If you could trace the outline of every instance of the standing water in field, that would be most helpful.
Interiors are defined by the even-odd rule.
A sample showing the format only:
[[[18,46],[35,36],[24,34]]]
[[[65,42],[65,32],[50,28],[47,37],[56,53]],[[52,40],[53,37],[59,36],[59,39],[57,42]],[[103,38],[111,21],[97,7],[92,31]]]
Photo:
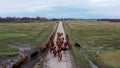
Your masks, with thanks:
[[[34,48],[31,43],[21,44],[23,43],[16,42],[16,45],[11,45],[13,46],[9,45],[9,47],[19,49],[19,52],[16,52],[15,54],[2,57],[0,57],[0,68],[3,68],[3,66],[6,66],[6,68],[11,68],[13,64],[14,63],[20,60],[20,58],[24,56],[29,54],[32,49],[34,49]],[[7,61],[4,61],[5,60]]]
[[[86,55],[85,50],[81,50],[83,53],[83,55],[89,64],[90,64],[91,68],[100,68],[95,64],[89,59],[87,53]]]

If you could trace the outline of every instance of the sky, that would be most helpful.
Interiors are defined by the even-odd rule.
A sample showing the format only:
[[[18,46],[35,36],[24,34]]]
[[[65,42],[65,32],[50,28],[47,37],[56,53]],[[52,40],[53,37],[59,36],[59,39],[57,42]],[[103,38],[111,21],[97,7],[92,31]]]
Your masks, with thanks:
[[[8,16],[12,17],[16,16],[14,17],[35,17],[37,16],[51,18],[91,18],[89,19],[94,18],[120,18],[120,0],[0,0],[0,17],[8,17]]]

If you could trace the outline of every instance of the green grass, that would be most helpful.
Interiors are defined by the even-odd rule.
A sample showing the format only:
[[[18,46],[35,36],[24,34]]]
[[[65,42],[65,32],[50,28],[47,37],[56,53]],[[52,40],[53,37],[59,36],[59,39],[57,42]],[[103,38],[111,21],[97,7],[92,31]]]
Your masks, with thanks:
[[[22,34],[14,34],[10,33],[12,34],[0,34],[0,40],[4,40],[12,38],[23,37],[26,35]]]
[[[87,42],[92,40],[95,42],[93,44],[96,46],[98,42],[98,46],[100,43],[102,46],[106,46],[106,44],[109,45],[114,46],[116,48],[120,48],[119,43],[120,45],[120,35],[119,37],[120,33],[120,26],[119,28],[120,24],[106,23],[105,24],[103,23],[89,22],[91,23],[87,22],[81,22],[79,23],[70,23],[67,25],[71,27],[70,28],[74,31],[73,32],[76,36],[74,37],[78,37],[76,38],[81,39],[80,43],[84,45],[86,45],[86,43],[89,43]]]
[[[100,67],[103,68],[119,68],[120,66],[120,64],[118,60],[120,60],[120,58],[117,58],[116,62],[114,58],[110,58],[110,57],[111,56],[112,56],[116,55],[116,51],[115,50],[111,50],[112,52],[107,52],[110,51],[110,50],[106,50],[107,47],[112,47],[117,50],[118,50],[119,54],[120,52],[120,44],[119,46],[120,42],[120,24],[118,23],[103,22],[91,21],[66,21],[65,25],[66,31],[70,36],[71,38],[71,40],[73,43],[74,46],[74,42],[77,42],[81,44],[81,46],[85,46],[87,47],[83,49],[93,50],[95,49],[99,50],[98,46],[99,47],[104,47],[104,48],[100,54],[98,54],[98,57],[96,57],[94,56],[94,52],[90,51],[86,53],[88,54],[90,59]],[[86,64],[82,64],[83,66],[88,64],[87,63],[85,60],[82,55],[80,51],[73,47],[73,51],[75,55],[78,60],[81,60],[83,61],[78,63],[83,63],[83,62]],[[109,55],[105,57],[103,56],[107,54],[108,53],[111,55],[110,56],[109,57]],[[119,55],[118,52],[116,57],[120,57],[120,53]],[[107,61],[109,60],[113,60],[114,61]],[[108,60],[104,60],[104,59],[108,59]],[[82,60],[83,58],[84,60]]]
[[[19,50],[18,49],[12,48],[7,45],[17,45],[14,43],[18,42],[24,44],[24,43],[28,43],[28,42],[32,43],[33,46],[38,47],[41,45],[43,45],[47,39],[51,32],[54,28],[55,24],[54,22],[48,22],[38,23],[34,22],[36,23],[0,23],[0,53],[3,54],[5,54],[1,52],[5,52],[9,54],[11,53],[12,54],[11,52],[15,52]],[[7,55],[6,53],[5,55]]]
[[[2,57],[15,54],[18,52],[0,52],[0,57]]]
[[[103,61],[104,65],[106,65],[107,68],[120,68],[120,51],[118,50],[113,50],[115,51],[106,50],[108,51],[104,51],[99,55],[99,59]]]
[[[75,60],[77,64],[77,67],[84,68],[90,68],[89,64],[88,63],[83,56],[82,52],[80,51],[81,50],[75,47],[74,46],[75,41],[74,40],[73,31],[69,29],[69,26],[68,28],[67,23],[64,23],[66,33],[69,35],[72,45],[73,55],[74,53]]]

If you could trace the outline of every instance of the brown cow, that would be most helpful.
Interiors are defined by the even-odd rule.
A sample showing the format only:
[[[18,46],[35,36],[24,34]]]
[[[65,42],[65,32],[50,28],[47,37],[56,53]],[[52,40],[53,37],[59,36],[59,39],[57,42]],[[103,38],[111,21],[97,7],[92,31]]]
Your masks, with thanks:
[[[59,37],[63,36],[63,33],[57,32],[57,37]]]
[[[40,47],[40,51],[46,51],[48,47],[49,46],[44,45]]]
[[[56,43],[59,49],[60,47],[61,49],[61,42],[60,41],[56,41]]]
[[[60,41],[63,40],[59,37],[57,37],[57,41]]]
[[[24,63],[28,60],[28,56],[24,56],[23,59],[22,57],[20,61],[19,61],[22,65]]]
[[[58,56],[60,58],[58,58],[60,62],[62,59],[62,53],[60,52],[58,52]]]
[[[50,49],[50,53],[57,47],[52,46]]]
[[[60,49],[59,47],[57,51],[58,53],[62,51],[61,48]]]
[[[49,40],[46,44],[47,47],[50,47],[51,45],[51,41]]]
[[[64,47],[68,47],[66,46],[68,45],[66,41],[64,44]]]
[[[62,46],[64,42],[64,41],[62,39],[61,44]]]
[[[61,44],[60,43],[57,45],[59,49],[60,47],[61,49]]]
[[[21,64],[20,62],[17,62],[13,64],[12,67],[13,68],[20,68]]]
[[[53,53],[55,57],[57,53],[56,49],[57,48],[53,49]]]
[[[71,50],[72,46],[69,40],[68,45],[68,46]]]
[[[54,41],[51,41],[51,46],[54,46]]]
[[[54,38],[53,34],[52,34],[49,39],[52,40],[53,40],[53,36]]]
[[[62,37],[63,42],[64,41],[64,37]]]

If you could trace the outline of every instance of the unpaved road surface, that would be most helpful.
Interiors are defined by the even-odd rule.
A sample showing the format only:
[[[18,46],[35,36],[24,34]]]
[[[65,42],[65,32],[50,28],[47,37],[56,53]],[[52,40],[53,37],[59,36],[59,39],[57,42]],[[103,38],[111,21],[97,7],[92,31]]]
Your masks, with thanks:
[[[62,59],[61,61],[58,60],[58,56],[55,57],[52,53],[48,52],[47,57],[46,55],[45,62],[43,64],[43,68],[73,68],[74,64],[73,66],[73,58],[70,52],[69,51],[69,50],[66,51],[61,53],[63,54]],[[65,34],[65,33],[62,22],[59,22],[56,34],[55,33],[54,44],[56,45],[57,32],[62,32],[63,34],[64,39],[66,35]]]

